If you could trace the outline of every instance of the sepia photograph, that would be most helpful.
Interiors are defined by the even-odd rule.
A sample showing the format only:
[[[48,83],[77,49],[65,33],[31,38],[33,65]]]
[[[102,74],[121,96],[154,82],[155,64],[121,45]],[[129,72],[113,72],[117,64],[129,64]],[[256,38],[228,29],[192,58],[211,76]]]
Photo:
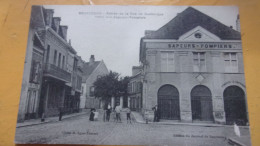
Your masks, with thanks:
[[[245,80],[239,11],[238,7],[232,6],[111,6],[43,5],[34,5],[31,9],[31,13],[24,67],[15,137],[15,144],[79,144],[102,145],[153,145],[176,146],[251,146],[250,128]]]

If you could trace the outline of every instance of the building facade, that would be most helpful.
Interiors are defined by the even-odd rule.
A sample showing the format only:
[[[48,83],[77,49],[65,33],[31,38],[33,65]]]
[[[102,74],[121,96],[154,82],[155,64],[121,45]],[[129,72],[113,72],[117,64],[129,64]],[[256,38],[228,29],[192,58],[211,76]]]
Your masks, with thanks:
[[[133,111],[137,111],[141,112],[143,104],[141,103],[143,102],[142,95],[142,86],[143,82],[142,77],[142,66],[133,66],[132,69],[132,75],[128,84],[128,107]]]
[[[24,67],[24,71],[22,85],[20,100],[20,103],[18,117],[18,121],[22,121],[27,119],[36,118],[38,117],[38,110],[40,97],[42,77],[42,73],[44,50],[44,43],[41,39],[38,32],[37,33],[38,29],[43,29],[45,28],[45,24],[43,20],[43,16],[38,13],[32,13],[32,18],[36,18],[31,20],[31,22],[28,35],[28,40],[26,53]],[[32,7],[32,11],[36,12],[40,12],[42,10],[38,7]]]
[[[68,27],[60,25],[61,18],[57,17],[53,17],[54,11],[51,9],[46,9],[41,6],[33,6],[31,14],[31,22],[29,30],[28,41],[24,71],[22,89],[21,93],[18,117],[18,122],[21,122],[25,120],[34,118],[54,116],[58,115],[60,111],[67,113],[72,106],[67,106],[67,100],[71,100],[65,97],[71,96],[73,99],[73,108],[79,109],[79,96],[81,93],[81,88],[82,70],[77,65],[78,58],[77,53],[67,41],[67,31]]]
[[[91,55],[89,62],[84,62],[83,64],[83,68],[82,87],[82,93],[80,97],[80,109],[82,110],[86,108],[101,108],[101,101],[99,98],[95,98],[94,93],[95,88],[94,88],[93,84],[99,76],[100,77],[109,74],[109,72],[103,60],[101,61],[95,61],[95,59],[94,55]]]
[[[157,104],[159,115],[161,120],[174,120],[184,122],[209,122],[225,124],[232,124],[235,122],[241,125],[246,125],[248,122],[247,102],[243,62],[243,58],[240,33],[232,28],[225,25],[205,14],[191,7],[189,7],[159,29],[155,31],[146,31],[145,37],[141,38],[140,47],[140,59],[143,69],[142,74],[143,78],[142,105],[142,113],[148,115],[152,120],[153,116],[152,108]]]

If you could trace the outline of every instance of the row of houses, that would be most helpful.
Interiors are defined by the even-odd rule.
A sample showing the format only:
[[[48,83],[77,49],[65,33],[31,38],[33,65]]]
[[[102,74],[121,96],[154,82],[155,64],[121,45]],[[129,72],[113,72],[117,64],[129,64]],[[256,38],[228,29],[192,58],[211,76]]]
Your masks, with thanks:
[[[46,9],[41,6],[32,6],[31,17],[26,55],[24,69],[18,117],[18,122],[22,122],[29,119],[49,117],[58,115],[61,112],[68,114],[81,111],[86,108],[99,107],[100,101],[94,98],[92,85],[96,78],[103,75],[108,74],[108,69],[103,61],[95,61],[94,55],[91,55],[89,62],[84,61],[77,53],[67,38],[68,26],[60,25],[61,19],[60,17],[54,17],[54,9]]]
[[[205,122],[225,124],[231,124],[236,123],[242,125],[248,124],[248,116],[246,91],[244,73],[243,58],[241,41],[239,17],[236,18],[237,30],[225,25],[211,17],[191,7],[189,7],[156,31],[146,31],[145,36],[140,39],[140,66],[133,66],[133,74],[130,81],[128,90],[129,94],[128,104],[132,110],[138,111],[146,118],[153,119],[154,115],[153,107],[158,106],[158,114],[161,120],[173,120],[183,122]]]

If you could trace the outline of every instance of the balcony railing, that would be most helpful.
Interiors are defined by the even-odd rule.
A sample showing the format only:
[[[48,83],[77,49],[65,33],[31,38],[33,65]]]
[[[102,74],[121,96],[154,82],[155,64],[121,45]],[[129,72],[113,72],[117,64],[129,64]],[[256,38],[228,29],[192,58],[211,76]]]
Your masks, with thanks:
[[[57,79],[62,80],[66,82],[71,82],[71,73],[68,72],[52,64],[46,63],[44,66],[44,76],[50,76]]]

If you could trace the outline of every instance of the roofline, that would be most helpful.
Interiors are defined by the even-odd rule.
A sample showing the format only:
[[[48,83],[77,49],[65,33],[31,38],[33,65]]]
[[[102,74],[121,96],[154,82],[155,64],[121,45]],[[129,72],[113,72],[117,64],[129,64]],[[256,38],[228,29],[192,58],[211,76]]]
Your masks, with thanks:
[[[71,49],[71,52],[75,54],[77,54],[77,53],[68,42],[67,42],[58,34],[50,27],[48,26],[46,26],[47,30],[48,30],[53,34],[60,40],[61,40],[61,42],[65,45],[70,49]]]
[[[87,79],[86,77],[86,82],[88,80],[91,75],[95,72],[100,65],[101,64],[101,60],[98,65],[96,67],[91,73],[88,77]]]
[[[142,72],[141,71],[135,75],[131,76],[130,75],[130,79],[134,78],[140,75],[141,75]]]
[[[143,42],[155,42],[170,43],[226,43],[224,42],[229,43],[240,43],[243,41],[239,40],[228,40],[212,41],[207,42],[203,41],[200,42],[196,41],[183,41],[172,39],[150,39],[146,38],[141,41]]]

